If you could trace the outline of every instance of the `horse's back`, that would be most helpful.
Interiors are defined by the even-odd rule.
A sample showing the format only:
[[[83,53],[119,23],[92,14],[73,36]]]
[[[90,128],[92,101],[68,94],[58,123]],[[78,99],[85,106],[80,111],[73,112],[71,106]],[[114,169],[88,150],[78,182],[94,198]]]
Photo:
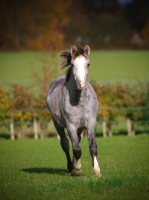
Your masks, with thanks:
[[[60,76],[54,80],[51,84],[48,92],[48,95],[51,95],[54,89],[58,87],[60,84],[61,86],[64,81],[65,77],[66,76]]]

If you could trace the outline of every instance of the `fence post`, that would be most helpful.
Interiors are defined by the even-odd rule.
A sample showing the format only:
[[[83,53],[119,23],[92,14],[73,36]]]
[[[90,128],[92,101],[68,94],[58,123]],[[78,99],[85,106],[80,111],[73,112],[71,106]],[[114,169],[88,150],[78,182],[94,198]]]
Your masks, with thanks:
[[[102,130],[104,139],[106,136],[107,138],[106,130],[107,132],[106,127],[106,121],[107,120],[103,119],[102,124]]]
[[[11,140],[14,140],[15,139],[14,130],[14,123],[13,114],[11,114],[10,125],[10,136]]]
[[[38,127],[36,118],[35,116],[33,121],[34,135],[34,139],[36,139],[37,141],[38,137]]]
[[[130,128],[132,128],[131,125],[131,121],[128,117],[126,122],[127,124],[127,132],[129,137],[131,134],[132,129]]]

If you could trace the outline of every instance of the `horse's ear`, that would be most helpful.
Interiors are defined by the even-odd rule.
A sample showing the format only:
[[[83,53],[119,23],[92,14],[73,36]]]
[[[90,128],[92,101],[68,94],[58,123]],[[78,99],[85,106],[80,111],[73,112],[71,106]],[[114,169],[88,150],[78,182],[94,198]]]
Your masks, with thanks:
[[[90,47],[87,45],[85,45],[84,50],[85,54],[88,56],[90,53]]]
[[[74,57],[77,52],[77,47],[74,45],[73,45],[70,50],[71,56]]]

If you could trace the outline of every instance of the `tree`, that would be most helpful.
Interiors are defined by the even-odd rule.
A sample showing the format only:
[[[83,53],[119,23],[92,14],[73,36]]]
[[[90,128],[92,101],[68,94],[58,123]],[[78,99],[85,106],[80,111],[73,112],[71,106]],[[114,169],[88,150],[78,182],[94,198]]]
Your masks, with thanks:
[[[144,40],[145,42],[146,40],[146,42],[149,46],[149,18],[148,16],[148,20],[145,25],[141,33]]]
[[[139,32],[143,29],[149,18],[149,11],[148,13],[149,7],[149,1],[147,0],[135,0],[133,1],[129,4],[127,5],[125,10],[125,14],[129,22],[133,29]]]
[[[65,5],[63,4],[64,2],[60,0],[51,1],[47,0],[34,0],[30,1],[28,0],[24,1],[20,0],[16,0],[12,1],[7,0],[5,1],[1,1],[0,4],[1,11],[0,14],[0,23],[1,27],[0,36],[1,42],[0,40],[1,49],[4,50],[9,50],[7,49],[16,50],[28,49],[35,50],[44,50],[46,49],[51,50],[55,50],[63,48],[64,36],[63,32],[65,28],[69,21],[69,17],[67,13],[72,0],[65,0]]]

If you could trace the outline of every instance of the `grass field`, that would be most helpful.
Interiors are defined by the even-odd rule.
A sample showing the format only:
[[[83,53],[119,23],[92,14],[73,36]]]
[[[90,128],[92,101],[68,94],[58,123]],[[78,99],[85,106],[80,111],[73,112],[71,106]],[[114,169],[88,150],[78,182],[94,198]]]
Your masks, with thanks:
[[[55,200],[59,199],[64,200],[71,200],[75,199],[78,200],[82,199],[89,200],[91,199],[100,200],[145,200],[149,199],[149,154],[148,150],[149,146],[149,135],[138,135],[140,136],[130,137],[123,136],[108,138],[97,138],[98,150],[99,152],[98,157],[100,164],[102,176],[101,178],[96,178],[93,173],[91,167],[91,161],[88,149],[88,143],[86,139],[82,139],[81,143],[82,151],[83,151],[82,158],[83,174],[79,177],[72,177],[67,174],[65,157],[63,152],[60,147],[59,140],[55,139],[39,140],[38,141],[32,140],[18,140],[14,141],[6,140],[0,140],[0,199],[3,200],[35,200],[48,200],[46,199]]]
[[[91,65],[90,67],[88,79],[91,80],[95,79],[101,82],[124,82],[145,81],[149,81],[149,51],[91,51],[90,60]],[[46,53],[36,52],[11,52],[7,53],[1,52],[0,55],[0,82],[27,82],[33,80],[33,71],[38,70],[44,65],[43,61],[47,59]],[[55,57],[54,60],[59,61]],[[64,73],[65,69],[63,72]]]

